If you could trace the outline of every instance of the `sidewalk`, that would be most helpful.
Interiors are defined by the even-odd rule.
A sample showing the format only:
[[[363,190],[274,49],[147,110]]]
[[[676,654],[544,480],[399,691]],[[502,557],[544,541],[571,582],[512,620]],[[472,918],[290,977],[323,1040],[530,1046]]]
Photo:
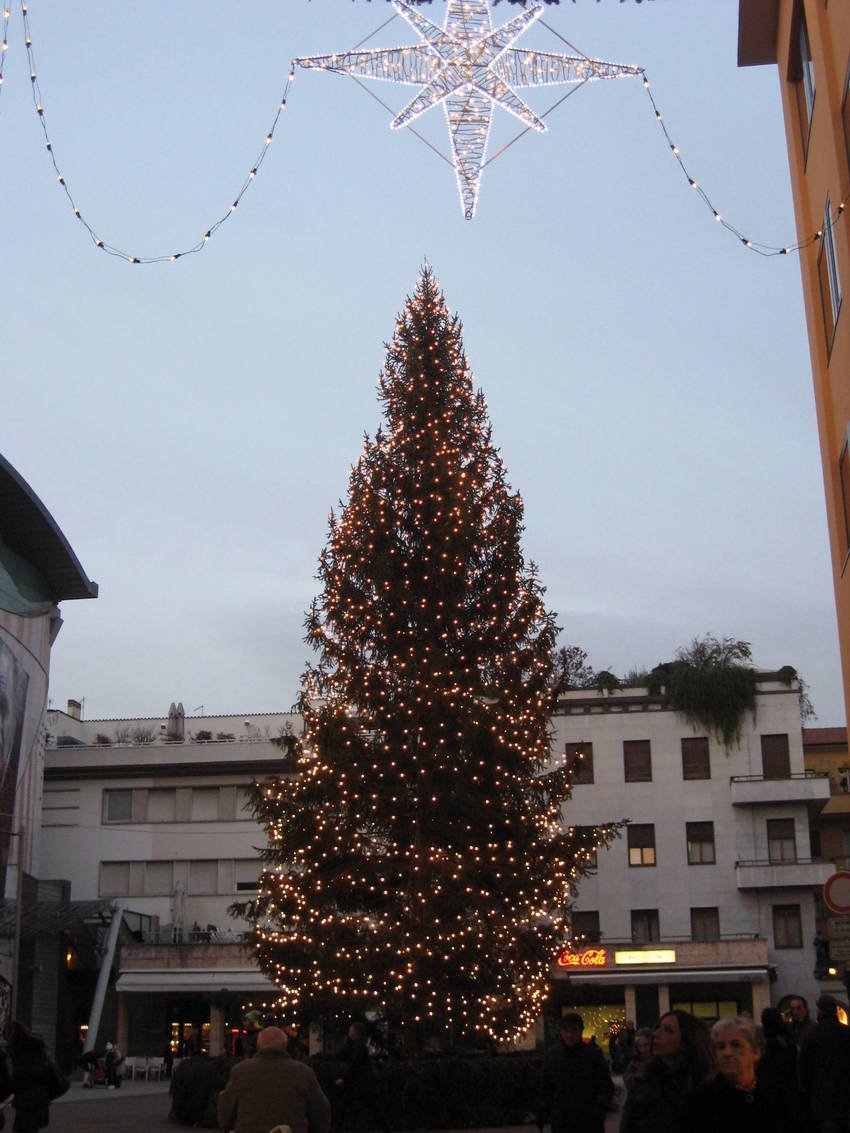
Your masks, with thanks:
[[[150,1082],[138,1080],[124,1083],[118,1091],[99,1088],[84,1091],[81,1082],[74,1081],[66,1094],[51,1105],[49,1133],[177,1133],[185,1127],[169,1119],[170,1100],[168,1080]],[[538,1133],[536,1125],[526,1125],[479,1130],[445,1131],[440,1133]],[[618,1133],[620,1113],[612,1113],[606,1119],[605,1133]]]

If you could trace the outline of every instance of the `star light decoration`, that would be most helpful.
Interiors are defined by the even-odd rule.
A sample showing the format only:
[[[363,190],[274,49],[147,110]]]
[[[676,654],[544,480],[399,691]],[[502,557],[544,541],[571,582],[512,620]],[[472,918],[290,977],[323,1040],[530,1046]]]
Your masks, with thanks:
[[[512,48],[512,44],[545,10],[539,3],[494,30],[487,0],[449,0],[444,25],[439,27],[404,0],[392,0],[395,11],[411,24],[423,41],[420,45],[295,58],[292,65],[310,69],[322,69],[361,78],[416,85],[423,88],[391,122],[392,130],[407,126],[428,109],[442,102],[446,113],[462,207],[467,220],[474,217],[494,106],[499,106],[539,133],[546,132],[546,124],[516,93],[514,89],[581,83],[597,79],[632,76],[644,73],[638,66],[609,63],[578,56]]]

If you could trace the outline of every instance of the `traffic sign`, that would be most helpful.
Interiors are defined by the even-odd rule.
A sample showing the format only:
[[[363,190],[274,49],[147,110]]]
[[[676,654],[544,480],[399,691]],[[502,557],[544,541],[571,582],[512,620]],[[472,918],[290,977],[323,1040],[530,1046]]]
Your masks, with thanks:
[[[834,913],[841,915],[850,914],[850,871],[840,870],[832,874],[823,885],[823,899],[827,907]]]

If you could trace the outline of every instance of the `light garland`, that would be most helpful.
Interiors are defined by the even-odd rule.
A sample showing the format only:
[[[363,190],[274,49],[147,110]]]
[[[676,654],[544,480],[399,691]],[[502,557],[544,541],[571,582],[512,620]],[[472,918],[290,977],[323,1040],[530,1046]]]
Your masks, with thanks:
[[[836,208],[828,217],[825,225],[803,240],[784,246],[770,245],[749,239],[742,231],[729,221],[718,211],[705,191],[696,179],[692,177],[683,160],[679,146],[674,142],[669,133],[663,117],[656,103],[646,74],[642,71],[644,88],[649,98],[656,119],[663,133],[672,154],[677,162],[691,189],[695,191],[720,225],[738,239],[745,248],[763,256],[786,255],[806,248],[818,242],[823,237],[825,228],[832,228],[844,214],[850,192],[850,187]]]
[[[226,212],[207,228],[202,237],[193,246],[166,254],[147,256],[134,254],[121,249],[101,238],[79,209],[58,163],[53,142],[48,131],[47,122],[40,91],[29,24],[28,5],[23,0],[20,4],[30,76],[33,103],[43,132],[45,148],[51,160],[58,183],[63,190],[76,220],[80,222],[88,233],[97,249],[134,265],[168,262],[174,262],[203,250],[222,225],[236,212],[244,195],[256,178],[270,148],[281,115],[286,106],[286,98],[294,76],[290,71],[271,126],[267,132],[263,146],[241,186]],[[8,8],[3,14],[8,24],[9,14]],[[4,55],[6,45],[4,25]]]
[[[641,74],[637,67],[591,60],[585,57],[519,50],[510,45],[544,13],[539,3],[494,30],[487,0],[449,0],[442,29],[403,0],[391,0],[394,8],[416,31],[424,43],[417,46],[295,58],[293,66],[327,70],[356,77],[422,86],[422,90],[390,123],[392,130],[411,124],[422,113],[440,103],[444,103],[462,209],[467,220],[475,215],[494,107],[502,108],[539,133],[547,129],[545,123],[515,92],[514,88],[544,87]]]
[[[511,86],[546,86],[561,83],[580,84],[591,79],[640,75],[658,123],[668,145],[691,189],[695,191],[717,222],[745,248],[765,257],[786,255],[813,246],[844,216],[850,195],[849,187],[818,230],[801,240],[783,246],[764,243],[749,238],[717,209],[702,186],[690,173],[654,99],[643,67],[603,63],[586,57],[516,50],[508,45],[543,11],[539,4],[494,31],[490,26],[487,0],[450,0],[443,30],[420,15],[413,6],[420,0],[391,0],[400,12],[420,33],[426,46],[295,59],[293,65],[327,69],[365,78],[421,83],[423,90],[400,114],[394,113],[393,126],[410,128],[414,118],[439,102],[445,102],[455,154],[454,164],[465,215],[474,215],[481,173],[494,158],[485,159],[492,106],[501,106],[526,123],[526,129],[546,129],[543,120],[554,107],[538,116],[511,91]],[[83,225],[97,249],[133,265],[174,262],[203,250],[221,226],[234,215],[267,155],[295,75],[290,69],[277,109],[260,153],[226,212],[216,220],[193,246],[166,254],[140,255],[124,250],[102,239],[80,210],[59,166],[41,98],[26,0],[20,2],[33,102],[56,178],[69,203],[75,219]],[[11,8],[6,4],[2,10],[3,36],[0,45],[0,91],[2,95]],[[457,19],[470,17],[471,34],[453,40],[448,30],[451,11]],[[467,103],[452,85],[466,71],[473,71],[473,82]],[[468,62],[457,54],[463,44],[483,51],[482,61]],[[542,19],[539,24],[569,46],[568,41]],[[455,106],[458,116],[453,120],[451,106]],[[466,117],[463,106],[472,108]]]

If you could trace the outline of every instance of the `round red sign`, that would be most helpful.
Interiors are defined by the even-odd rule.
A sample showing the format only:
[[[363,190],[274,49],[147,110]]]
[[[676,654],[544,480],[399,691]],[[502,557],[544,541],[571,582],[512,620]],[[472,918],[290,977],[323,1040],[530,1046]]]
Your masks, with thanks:
[[[834,913],[841,915],[850,914],[850,871],[840,870],[830,876],[825,883],[823,889],[823,899],[828,908]]]

